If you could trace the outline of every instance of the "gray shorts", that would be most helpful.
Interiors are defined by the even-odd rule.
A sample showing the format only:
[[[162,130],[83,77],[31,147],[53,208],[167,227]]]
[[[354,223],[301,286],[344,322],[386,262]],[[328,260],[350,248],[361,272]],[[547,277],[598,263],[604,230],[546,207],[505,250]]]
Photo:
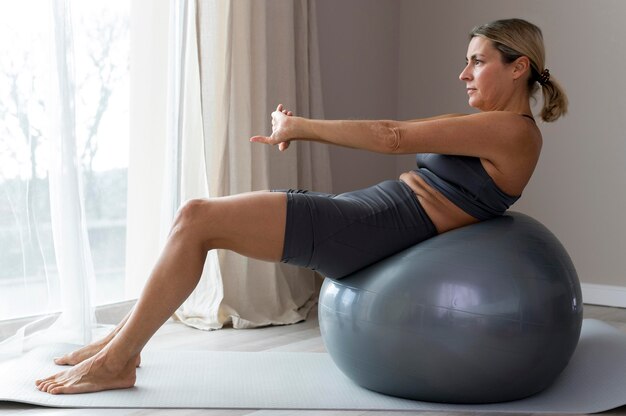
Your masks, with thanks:
[[[298,190],[275,190],[287,193],[287,217],[282,262],[315,270],[327,277],[338,279],[424,240],[437,235],[436,228],[417,199],[410,187],[400,180],[390,180],[365,189],[336,195]]]

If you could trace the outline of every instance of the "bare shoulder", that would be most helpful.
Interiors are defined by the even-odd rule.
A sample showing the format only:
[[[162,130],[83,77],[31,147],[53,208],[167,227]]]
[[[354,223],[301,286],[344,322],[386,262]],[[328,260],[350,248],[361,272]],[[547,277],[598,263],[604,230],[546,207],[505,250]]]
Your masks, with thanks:
[[[505,136],[526,136],[533,133],[536,129],[536,125],[534,121],[527,117],[521,115],[521,114],[508,111],[487,111],[468,115],[463,118],[469,121],[470,119],[474,122],[483,124],[485,128],[491,128],[506,129],[506,133]]]
[[[505,111],[491,111],[478,113],[467,116],[473,120],[470,124],[477,124],[481,125],[481,130],[490,136],[495,142],[503,145],[500,155],[505,157],[512,154],[517,157],[522,156],[520,152],[527,154],[531,157],[540,151],[542,144],[542,137],[539,129],[534,121],[517,113]]]
[[[543,142],[541,133],[533,120],[511,112],[498,111],[475,114],[484,122],[488,122],[504,144],[501,151],[495,154],[493,158],[483,158],[481,161],[487,172],[504,191],[510,194],[516,195],[520,194],[532,176],[538,161]]]

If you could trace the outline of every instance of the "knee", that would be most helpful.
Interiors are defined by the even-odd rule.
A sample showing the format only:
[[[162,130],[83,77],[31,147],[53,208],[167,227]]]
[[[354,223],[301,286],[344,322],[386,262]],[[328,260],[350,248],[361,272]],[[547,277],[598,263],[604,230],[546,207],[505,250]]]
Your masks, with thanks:
[[[204,227],[200,226],[202,222],[206,222],[211,205],[211,201],[206,199],[192,199],[185,202],[179,209],[176,215],[172,229],[172,234],[187,237],[197,236]]]
[[[201,211],[205,210],[207,206],[209,206],[211,201],[209,199],[195,198],[186,201],[180,206],[177,212],[177,219],[186,220],[193,219],[201,215]]]

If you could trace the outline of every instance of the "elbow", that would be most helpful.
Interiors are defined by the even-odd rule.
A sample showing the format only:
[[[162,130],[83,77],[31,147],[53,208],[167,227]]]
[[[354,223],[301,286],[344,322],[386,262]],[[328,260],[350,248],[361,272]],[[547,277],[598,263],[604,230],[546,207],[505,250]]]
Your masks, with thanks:
[[[389,121],[382,122],[381,128],[382,146],[381,152],[387,154],[396,154],[401,153],[401,136],[399,126],[398,128],[397,123]]]

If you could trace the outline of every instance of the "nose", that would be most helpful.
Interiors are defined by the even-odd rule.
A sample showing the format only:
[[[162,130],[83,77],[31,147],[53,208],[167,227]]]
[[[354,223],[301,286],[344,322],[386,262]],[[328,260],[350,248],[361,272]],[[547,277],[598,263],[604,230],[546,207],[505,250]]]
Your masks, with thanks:
[[[471,65],[467,64],[460,74],[458,78],[462,81],[466,81],[471,80],[471,75],[470,66]]]

